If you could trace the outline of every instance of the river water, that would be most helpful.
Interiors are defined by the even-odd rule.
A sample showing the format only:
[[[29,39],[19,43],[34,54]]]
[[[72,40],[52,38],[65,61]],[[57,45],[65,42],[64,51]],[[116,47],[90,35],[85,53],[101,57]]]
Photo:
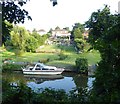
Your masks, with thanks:
[[[17,85],[21,82],[25,84],[29,87],[36,92],[40,91],[40,89],[48,88],[57,89],[62,89],[66,91],[67,92],[68,92],[76,88],[81,87],[88,87],[89,90],[92,86],[92,83],[94,79],[95,78],[84,76],[85,75],[81,75],[74,73],[68,72],[70,73],[64,73],[60,75],[48,75],[44,76],[42,75],[24,75],[21,73],[4,73],[2,76],[2,78],[6,80],[12,84]]]

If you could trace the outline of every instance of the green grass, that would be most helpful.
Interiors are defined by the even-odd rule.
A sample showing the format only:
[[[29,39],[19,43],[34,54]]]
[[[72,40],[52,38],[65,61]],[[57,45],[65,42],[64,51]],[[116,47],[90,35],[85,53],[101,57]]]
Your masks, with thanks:
[[[13,52],[9,52],[5,51],[7,52],[2,53],[2,60],[6,59],[7,58],[11,58],[13,61],[18,62],[32,62],[37,61],[41,59],[45,59],[50,58],[52,60],[54,60],[58,57],[56,53],[56,55],[51,53],[47,54],[49,53],[31,53],[27,52],[25,53],[21,56],[16,56]]]
[[[52,65],[59,67],[64,67],[70,69],[74,69],[75,63],[76,58],[81,57],[87,58],[88,60],[89,65],[95,64],[96,63],[100,61],[100,56],[99,52],[95,51],[95,50],[91,52],[86,52],[79,54],[76,53],[73,46],[64,46],[48,45],[50,46],[45,46],[42,50],[48,51],[52,50],[50,51],[55,50],[62,50],[62,51],[66,56],[67,54],[67,58],[63,60],[59,60],[59,58],[58,53],[29,53],[27,52],[25,53],[21,56],[16,56],[12,51],[10,52],[6,51],[2,53],[0,53],[0,58],[2,55],[2,60],[6,59],[7,58],[11,58],[13,61],[18,62],[36,62],[43,59],[48,59],[49,57],[50,61],[47,63],[45,64]]]

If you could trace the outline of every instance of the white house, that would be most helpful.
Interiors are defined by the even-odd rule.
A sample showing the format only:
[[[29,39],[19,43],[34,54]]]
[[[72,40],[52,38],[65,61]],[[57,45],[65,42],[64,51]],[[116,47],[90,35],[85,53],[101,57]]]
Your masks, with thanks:
[[[57,30],[53,30],[52,33],[52,37],[69,37],[69,39],[71,34],[66,30],[64,29],[55,29]]]

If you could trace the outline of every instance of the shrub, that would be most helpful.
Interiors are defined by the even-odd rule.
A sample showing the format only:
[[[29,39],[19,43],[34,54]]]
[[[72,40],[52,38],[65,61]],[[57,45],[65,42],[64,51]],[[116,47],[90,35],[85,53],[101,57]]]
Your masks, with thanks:
[[[15,70],[19,70],[20,69],[22,65],[9,64],[3,64],[2,67],[2,72],[10,72]]]
[[[89,93],[87,89],[81,88],[75,89],[69,93],[67,93],[63,90],[61,89],[57,90],[48,88],[44,89],[40,89],[40,92],[35,92],[30,88],[23,83],[19,83],[19,85],[18,86],[12,85],[8,82],[5,80],[3,80],[3,91],[2,95],[3,99],[2,100],[2,104],[87,104],[88,102],[89,97]]]
[[[78,72],[87,74],[88,68],[88,60],[84,58],[77,58],[75,61],[77,70]]]
[[[26,43],[26,47],[25,48],[27,52],[36,52],[34,51],[38,48],[39,44],[38,46],[38,40],[32,36],[31,36],[27,38]]]

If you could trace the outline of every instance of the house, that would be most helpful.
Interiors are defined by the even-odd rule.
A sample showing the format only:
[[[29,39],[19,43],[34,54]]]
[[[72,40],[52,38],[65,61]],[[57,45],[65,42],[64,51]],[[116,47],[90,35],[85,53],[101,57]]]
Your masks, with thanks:
[[[71,34],[66,30],[64,29],[55,29],[57,30],[52,30],[52,37],[69,37],[69,39]]]
[[[48,33],[43,29],[41,29],[36,32],[38,33],[42,36]]]
[[[52,35],[51,35],[54,40],[55,43],[62,44],[68,44],[69,46],[70,42],[70,37],[71,35],[68,30],[64,29],[54,29],[56,30],[52,30]]]

